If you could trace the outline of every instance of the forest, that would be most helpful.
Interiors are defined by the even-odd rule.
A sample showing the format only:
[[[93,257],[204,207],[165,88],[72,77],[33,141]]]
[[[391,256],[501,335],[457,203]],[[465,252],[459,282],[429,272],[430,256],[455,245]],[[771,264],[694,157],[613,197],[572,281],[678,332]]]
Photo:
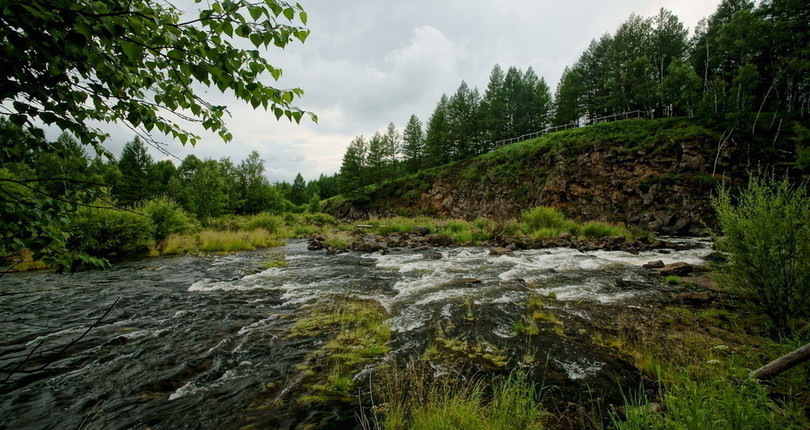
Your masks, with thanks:
[[[765,134],[773,147],[780,132],[797,136],[797,158],[805,168],[810,158],[806,117],[810,111],[810,53],[808,47],[810,11],[805,2],[795,0],[754,2],[745,0],[725,0],[711,16],[703,19],[691,35],[676,15],[663,8],[653,17],[630,16],[614,33],[595,38],[574,64],[566,67],[553,95],[549,86],[531,67],[523,71],[511,65],[506,71],[499,65],[494,65],[484,92],[463,81],[454,94],[441,96],[431,116],[424,122],[412,114],[401,133],[390,123],[385,132],[368,137],[358,136],[349,144],[337,175],[340,192],[347,193],[362,187],[491,151],[500,140],[540,131],[550,126],[587,125],[604,116],[639,111],[648,119],[682,116],[693,118],[715,129],[732,131],[738,140],[754,139]]]

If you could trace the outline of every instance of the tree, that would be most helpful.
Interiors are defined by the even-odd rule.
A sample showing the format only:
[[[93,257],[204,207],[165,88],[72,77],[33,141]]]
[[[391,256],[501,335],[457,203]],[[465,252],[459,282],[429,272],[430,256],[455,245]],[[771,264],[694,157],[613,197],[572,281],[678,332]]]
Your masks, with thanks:
[[[341,193],[346,193],[367,185],[366,173],[368,144],[363,136],[357,136],[349,145],[343,157],[340,173],[339,189]]]
[[[308,197],[306,193],[306,183],[302,175],[299,172],[295,177],[291,187],[289,199],[293,204],[298,205],[302,205],[308,201]]]
[[[554,99],[555,110],[554,125],[565,125],[579,120],[584,114],[581,99],[582,87],[580,73],[577,68],[571,69],[566,67],[563,72],[557,87]]]
[[[453,160],[469,158],[477,152],[477,144],[480,139],[479,132],[479,108],[481,99],[477,89],[470,89],[466,82],[462,81],[455,94],[449,98],[446,107],[447,132],[446,143],[449,159]]]
[[[118,122],[135,131],[146,143],[156,145],[152,132],[158,132],[192,145],[200,138],[184,128],[187,120],[199,123],[228,142],[232,137],[225,124],[226,107],[205,101],[201,95],[207,87],[234,94],[237,99],[297,122],[306,114],[316,121],[315,116],[297,108],[292,104],[303,92],[300,88],[280,89],[266,84],[262,77],[280,78],[281,70],[271,65],[257,48],[272,46],[283,48],[295,40],[304,41],[310,33],[305,27],[308,16],[299,5],[291,5],[281,0],[267,0],[255,4],[248,0],[197,2],[205,5],[196,16],[187,16],[169,2],[150,0],[4,0],[0,4],[0,114],[32,136],[27,142],[30,151],[41,152],[46,144],[41,124],[53,125],[72,134],[84,145],[91,145],[97,154],[106,154],[103,143],[108,136],[90,124]],[[64,247],[65,241],[55,237],[54,220],[74,211],[69,203],[54,205],[52,197],[34,192],[22,218],[10,219],[22,213],[8,200],[0,200],[0,212],[9,216],[9,226],[26,224],[25,228],[12,229],[9,251],[18,251],[26,247],[36,251],[35,257],[45,254],[57,257],[53,264],[67,267],[85,256],[78,254],[73,258]],[[256,49],[242,49],[233,39],[249,41]],[[0,182],[11,184],[12,178],[1,178]],[[3,135],[2,148],[9,143]]]
[[[405,160],[405,168],[407,173],[413,173],[421,169],[423,162],[425,148],[424,145],[424,133],[421,122],[415,115],[411,115],[403,131],[403,153]]]
[[[118,1],[114,0],[9,0],[2,3],[0,38],[3,50],[0,60],[0,102],[11,121],[36,133],[35,123],[53,124],[100,150],[105,134],[87,125],[90,121],[121,122],[147,136],[153,129],[194,145],[200,138],[185,130],[173,117],[190,118],[217,133],[226,141],[232,138],[224,123],[225,107],[206,102],[199,96],[196,84],[233,92],[237,99],[272,111],[278,119],[283,116],[299,121],[305,113],[290,104],[303,93],[301,89],[282,90],[264,84],[259,78],[266,72],[278,80],[282,71],[273,66],[255,49],[237,49],[227,38],[244,38],[257,47],[272,45],[283,48],[296,39],[303,42],[310,33],[307,29],[293,24],[296,19],[306,26],[307,16],[301,7],[278,0],[265,0],[263,4],[242,1],[212,1],[195,17],[183,15],[172,3],[149,0]]]
[[[371,182],[377,184],[381,183],[386,179],[387,173],[386,147],[383,135],[376,131],[375,134],[368,140],[368,149],[366,157],[366,166],[368,171],[368,175]]]
[[[383,135],[384,149],[384,156],[388,169],[389,176],[396,177],[398,168],[399,157],[402,151],[401,146],[401,137],[393,122],[390,122],[387,127],[386,131]]]
[[[507,102],[507,97],[504,91],[504,74],[502,68],[496,64],[491,71],[488,84],[483,96],[481,108],[483,127],[486,131],[486,135],[484,139],[493,143],[512,136],[507,136],[506,127],[507,114],[506,110]]]
[[[153,168],[154,163],[152,157],[148,154],[146,146],[140,138],[136,137],[124,146],[118,165],[121,175],[120,179],[113,189],[113,194],[121,205],[131,205],[151,197],[150,190],[150,179],[149,175]]]
[[[443,93],[428,122],[425,141],[425,150],[427,157],[427,167],[431,167],[445,164],[451,160],[452,151],[450,147],[450,130],[447,110],[448,102],[448,97]]]

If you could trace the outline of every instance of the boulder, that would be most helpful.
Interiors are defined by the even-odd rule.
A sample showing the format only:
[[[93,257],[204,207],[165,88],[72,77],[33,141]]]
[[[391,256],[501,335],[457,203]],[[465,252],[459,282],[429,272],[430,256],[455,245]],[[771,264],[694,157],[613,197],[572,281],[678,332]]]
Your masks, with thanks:
[[[659,269],[665,267],[665,265],[662,260],[658,260],[654,261],[651,261],[641,266],[644,268],[647,269]]]
[[[439,252],[433,252],[435,253],[428,254],[427,257],[431,259],[437,260],[442,258],[443,257],[441,253]]]
[[[441,234],[437,234],[429,237],[428,241],[431,245],[436,246],[449,246],[453,244],[453,240],[450,236]]]
[[[489,255],[497,256],[506,255],[512,255],[513,253],[511,250],[503,247],[494,247],[490,249]]]
[[[694,270],[693,266],[687,263],[683,262],[676,262],[657,269],[658,273],[663,276],[683,276],[689,274]]]
[[[418,236],[425,236],[429,234],[430,232],[429,228],[422,226],[416,226],[411,230],[411,234]]]

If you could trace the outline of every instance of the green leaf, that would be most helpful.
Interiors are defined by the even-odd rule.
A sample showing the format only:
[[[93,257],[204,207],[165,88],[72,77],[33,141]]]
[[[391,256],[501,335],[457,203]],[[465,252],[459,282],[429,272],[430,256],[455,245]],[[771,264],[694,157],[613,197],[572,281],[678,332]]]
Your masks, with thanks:
[[[248,10],[253,20],[258,20],[266,10],[264,8],[252,6],[249,6]]]
[[[233,28],[230,22],[228,21],[223,21],[220,27],[220,32],[221,32],[231,37],[233,36]]]
[[[307,24],[308,17],[307,13],[302,11],[302,12],[299,13],[299,17],[302,23],[305,25]]]
[[[127,41],[121,41],[121,47],[125,54],[134,62],[138,63],[142,61],[144,56],[144,52],[143,48],[137,44]]]
[[[260,47],[263,42],[263,38],[262,37],[259,33],[251,33],[249,37],[250,40],[256,48]]]
[[[295,10],[291,8],[287,8],[283,10],[283,14],[287,19],[291,21],[294,19],[295,15]]]
[[[245,24],[241,24],[236,28],[235,33],[237,36],[242,37],[247,37],[250,33],[251,35],[251,29],[249,25]]]

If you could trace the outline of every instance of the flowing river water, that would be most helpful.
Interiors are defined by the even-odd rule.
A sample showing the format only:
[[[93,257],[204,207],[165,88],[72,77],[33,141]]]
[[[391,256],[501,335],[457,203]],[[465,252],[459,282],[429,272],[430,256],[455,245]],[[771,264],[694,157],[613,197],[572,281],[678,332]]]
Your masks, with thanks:
[[[48,273],[3,274],[0,284],[0,429],[107,428],[239,428],[247,422],[259,422],[258,428],[294,428],[311,420],[314,412],[256,408],[257,399],[278,400],[296,389],[295,369],[318,344],[318,338],[290,339],[288,335],[303,305],[345,294],[379,302],[387,311],[392,334],[388,357],[420,356],[436,331],[451,324],[470,338],[501,349],[512,364],[529,354],[536,357],[546,385],[555,386],[560,397],[580,397],[592,386],[628,383],[621,378],[634,370],[626,361],[610,358],[587,338],[576,336],[605,309],[654,306],[673,292],[642,264],[653,260],[702,264],[712,245],[707,240],[681,239],[688,249],[644,252],[638,255],[615,251],[580,252],[569,248],[517,251],[512,255],[490,256],[487,248],[471,247],[450,248],[424,251],[398,250],[386,255],[353,253],[333,255],[306,250],[306,241],[294,240],[279,248],[211,257],[162,257],[115,263],[110,268],[63,275]],[[547,302],[566,327],[563,332],[528,342],[513,329],[530,293],[554,297]],[[322,413],[315,427],[351,428],[356,405],[348,404],[345,411]],[[286,260],[287,267],[260,268],[269,257]],[[268,395],[268,386],[278,387]]]

